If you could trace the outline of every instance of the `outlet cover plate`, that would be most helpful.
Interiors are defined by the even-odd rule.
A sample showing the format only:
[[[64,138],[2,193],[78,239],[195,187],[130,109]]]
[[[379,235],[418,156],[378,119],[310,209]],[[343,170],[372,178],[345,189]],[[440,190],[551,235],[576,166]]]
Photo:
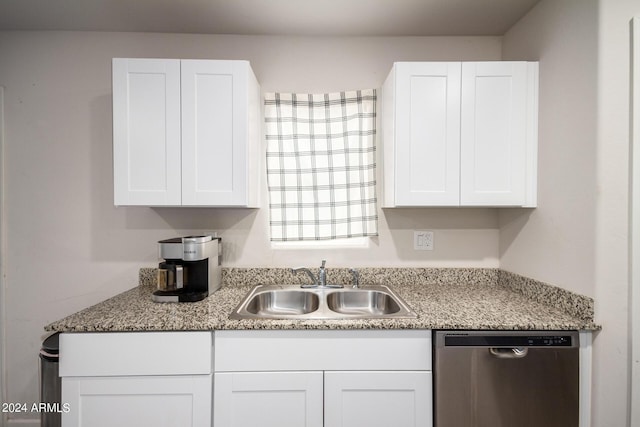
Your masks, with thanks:
[[[434,250],[434,231],[414,231],[414,250]]]

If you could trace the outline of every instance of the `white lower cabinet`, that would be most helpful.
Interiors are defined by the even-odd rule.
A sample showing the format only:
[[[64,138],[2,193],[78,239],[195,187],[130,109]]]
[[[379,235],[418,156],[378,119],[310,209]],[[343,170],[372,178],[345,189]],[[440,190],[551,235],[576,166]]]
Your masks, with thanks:
[[[60,374],[62,382],[62,402],[69,410],[62,414],[62,427],[152,426],[157,427],[251,427],[432,427],[431,331],[421,330],[249,330],[244,331],[186,332],[76,333],[63,333],[60,338]]]
[[[364,372],[351,371],[347,372],[324,372],[324,426],[347,427],[406,427],[431,426],[432,410],[431,406],[432,386],[431,372],[417,371],[404,372],[400,371],[374,372]]]
[[[62,401],[69,404],[70,411],[63,418],[63,426],[111,427],[116,426],[122,427],[161,426],[171,427],[178,426],[209,426],[211,422],[211,375],[197,375],[199,376],[135,377],[97,377],[63,378],[64,389]]]
[[[236,372],[234,373],[215,373],[215,399],[214,426],[237,427],[253,426],[270,427],[323,427],[323,372]]]
[[[368,331],[215,331],[214,345],[215,359],[214,388],[214,427],[235,427],[257,425],[264,427],[362,427],[432,427],[431,331]]]
[[[237,427],[257,425],[264,427],[320,427],[324,426],[347,427],[414,427],[431,425],[432,413],[430,404],[432,385],[430,372],[416,371],[405,372],[401,371],[329,371],[325,372],[240,372],[215,374],[215,400],[214,426]]]
[[[67,405],[69,411],[62,413],[62,427],[137,427],[142,426],[165,427],[210,427],[212,420],[212,334],[208,332],[133,332],[129,333],[63,333],[60,338],[60,373],[62,385],[62,403]]]

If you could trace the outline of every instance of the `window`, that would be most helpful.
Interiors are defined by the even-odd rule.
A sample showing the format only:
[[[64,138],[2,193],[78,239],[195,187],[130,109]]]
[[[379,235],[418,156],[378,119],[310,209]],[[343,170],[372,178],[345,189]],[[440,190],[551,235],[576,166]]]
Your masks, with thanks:
[[[375,188],[375,150],[376,90],[361,90],[328,94],[307,94],[273,93],[265,95],[265,115],[267,150],[267,177],[269,193],[271,240],[275,242],[328,240],[377,235],[377,218]]]

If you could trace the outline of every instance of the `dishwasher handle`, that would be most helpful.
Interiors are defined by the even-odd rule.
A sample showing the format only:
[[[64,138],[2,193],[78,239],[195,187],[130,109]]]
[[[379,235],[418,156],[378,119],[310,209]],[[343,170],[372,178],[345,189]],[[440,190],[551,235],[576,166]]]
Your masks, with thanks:
[[[497,347],[492,347],[488,349],[490,354],[495,358],[504,359],[520,359],[526,357],[528,353],[528,348],[524,347],[501,348]]]

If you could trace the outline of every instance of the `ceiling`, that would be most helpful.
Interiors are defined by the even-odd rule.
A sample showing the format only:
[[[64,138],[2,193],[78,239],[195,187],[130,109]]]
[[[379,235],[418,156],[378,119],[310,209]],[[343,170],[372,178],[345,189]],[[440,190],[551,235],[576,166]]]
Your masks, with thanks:
[[[407,36],[502,35],[540,0],[0,0],[0,30],[62,30],[191,33],[218,34],[329,36]]]

